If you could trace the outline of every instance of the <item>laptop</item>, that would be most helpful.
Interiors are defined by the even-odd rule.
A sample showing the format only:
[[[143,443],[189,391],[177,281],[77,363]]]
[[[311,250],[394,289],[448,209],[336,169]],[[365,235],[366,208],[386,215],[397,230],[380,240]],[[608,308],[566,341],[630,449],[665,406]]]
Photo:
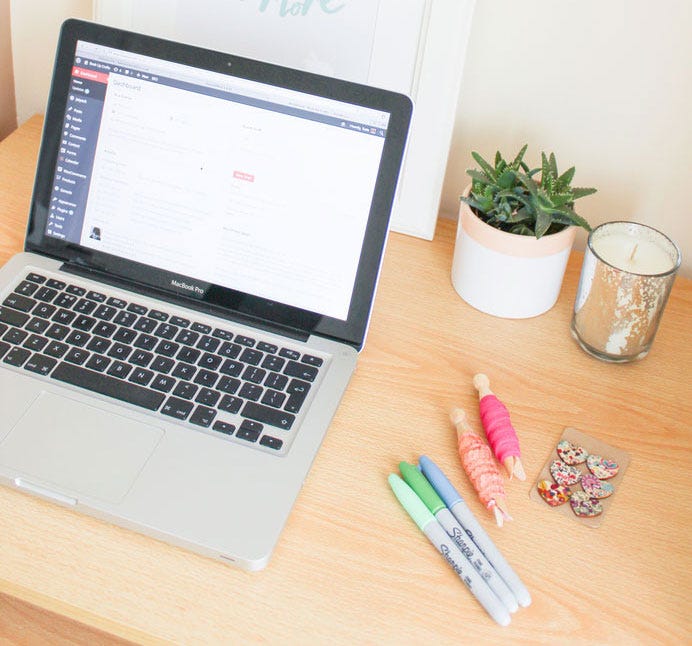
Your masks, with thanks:
[[[401,94],[71,19],[62,26],[37,168],[24,250],[0,270],[0,483],[245,569],[266,566],[357,363],[365,339],[412,109],[410,100]]]

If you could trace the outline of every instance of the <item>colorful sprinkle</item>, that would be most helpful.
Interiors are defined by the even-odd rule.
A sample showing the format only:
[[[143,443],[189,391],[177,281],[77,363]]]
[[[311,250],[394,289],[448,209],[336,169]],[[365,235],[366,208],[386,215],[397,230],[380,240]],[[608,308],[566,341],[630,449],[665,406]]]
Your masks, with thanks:
[[[557,451],[558,455],[562,461],[569,465],[573,465],[580,464],[586,461],[588,456],[588,452],[583,447],[573,444],[567,440],[561,440],[557,446]]]
[[[598,499],[592,498],[586,493],[582,491],[578,491],[573,493],[570,499],[570,504],[575,514],[581,517],[592,517],[600,515],[603,511],[602,505]]]
[[[615,462],[597,455],[589,455],[587,459],[587,466],[593,475],[602,480],[613,478],[619,472],[619,465]]]
[[[580,471],[576,467],[564,464],[561,460],[554,460],[550,466],[550,473],[558,484],[566,486],[570,486],[576,484],[580,479],[582,475]]]
[[[584,491],[589,497],[599,499],[606,498],[614,493],[614,488],[612,484],[602,481],[592,474],[584,474],[581,479],[581,485]]]
[[[537,483],[537,489],[540,495],[545,501],[549,505],[554,507],[559,506],[567,502],[570,498],[572,493],[569,487],[551,482],[548,480],[542,480]]]

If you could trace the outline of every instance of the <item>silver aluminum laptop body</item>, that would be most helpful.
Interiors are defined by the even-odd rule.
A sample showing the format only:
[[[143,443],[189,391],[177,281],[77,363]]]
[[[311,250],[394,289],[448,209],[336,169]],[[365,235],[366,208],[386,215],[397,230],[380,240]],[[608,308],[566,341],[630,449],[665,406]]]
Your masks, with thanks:
[[[70,19],[63,24],[39,158],[24,253],[16,254],[0,272],[0,483],[200,553],[253,570],[266,565],[356,365],[366,332],[411,112],[410,100],[398,94]],[[123,352],[151,363],[118,375]],[[128,325],[137,337],[132,348],[123,348]],[[296,386],[302,407],[291,407]],[[155,341],[156,346],[137,347],[140,339]],[[222,372],[211,376],[205,362]]]

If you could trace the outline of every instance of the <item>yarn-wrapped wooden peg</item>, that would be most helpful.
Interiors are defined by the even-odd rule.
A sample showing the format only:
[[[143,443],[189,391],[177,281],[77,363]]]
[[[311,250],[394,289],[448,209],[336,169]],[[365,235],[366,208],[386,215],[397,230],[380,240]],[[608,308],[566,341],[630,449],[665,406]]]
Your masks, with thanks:
[[[479,373],[473,377],[473,383],[479,394],[479,405],[481,421],[489,443],[498,461],[503,464],[509,475],[510,479],[515,475],[521,480],[525,480],[526,476],[521,460],[520,448],[517,434],[510,420],[509,412],[505,405],[496,397],[490,389],[490,383],[488,378],[485,374]]]
[[[511,520],[507,507],[503,480],[489,447],[483,440],[469,425],[466,414],[462,409],[456,408],[450,412],[450,418],[456,429],[458,438],[458,449],[462,464],[482,503],[494,514],[497,524],[501,527],[505,519]]]

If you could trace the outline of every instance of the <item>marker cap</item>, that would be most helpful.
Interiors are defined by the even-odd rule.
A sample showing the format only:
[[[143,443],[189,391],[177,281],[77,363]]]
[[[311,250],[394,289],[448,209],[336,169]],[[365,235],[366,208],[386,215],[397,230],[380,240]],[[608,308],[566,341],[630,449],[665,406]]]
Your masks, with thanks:
[[[443,501],[423,474],[413,465],[403,461],[398,465],[404,480],[413,490],[423,502],[433,515],[446,507]]]
[[[423,473],[434,489],[444,502],[449,509],[458,502],[463,500],[461,496],[435,463],[426,456],[420,456],[420,465]]]
[[[397,474],[389,474],[388,481],[395,495],[401,504],[414,521],[419,528],[424,531],[424,529],[430,522],[435,520],[433,515],[412,489]]]

